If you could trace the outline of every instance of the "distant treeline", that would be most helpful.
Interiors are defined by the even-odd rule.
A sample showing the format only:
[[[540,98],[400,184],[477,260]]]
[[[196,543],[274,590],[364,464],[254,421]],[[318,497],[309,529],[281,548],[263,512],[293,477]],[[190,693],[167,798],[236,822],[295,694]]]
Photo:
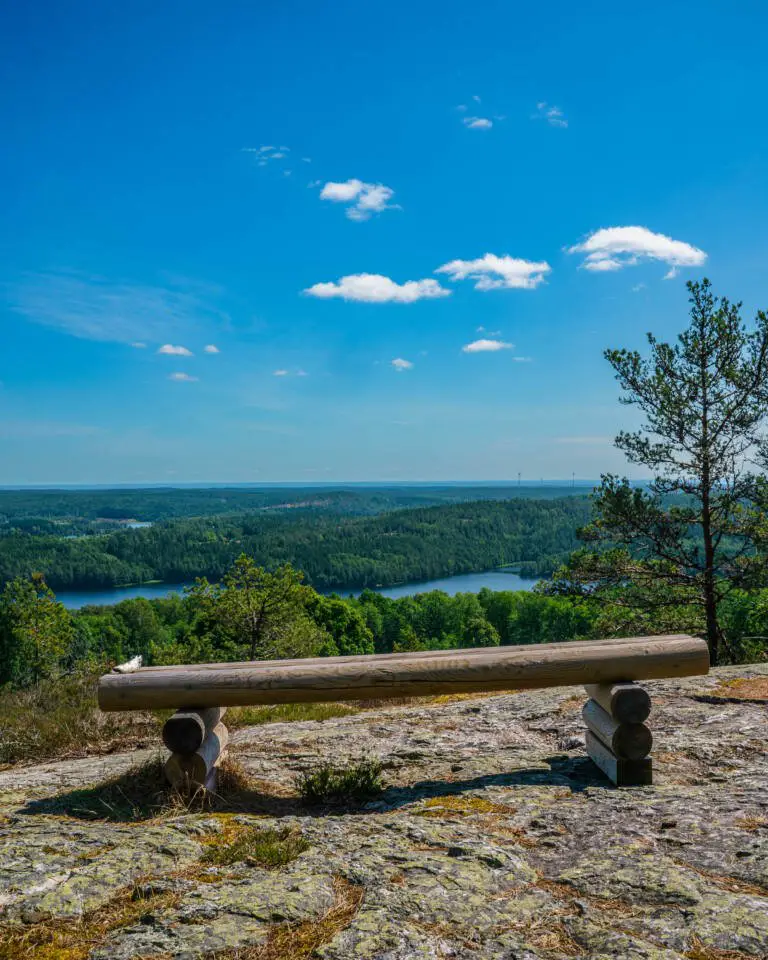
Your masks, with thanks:
[[[0,538],[0,583],[40,571],[53,589],[95,589],[156,580],[177,584],[202,576],[218,580],[243,551],[270,570],[286,562],[303,571],[309,584],[320,590],[344,587],[360,588],[429,579],[513,564],[526,576],[548,575],[577,545],[576,530],[588,520],[589,500],[583,495],[544,500],[523,498],[467,502],[436,507],[392,510],[373,516],[348,516],[316,510],[271,510],[157,522],[152,527],[77,538],[30,533],[15,529]]]
[[[40,532],[61,532],[60,525],[70,523],[82,525],[103,520],[135,520],[147,522],[268,510],[302,510],[349,515],[371,515],[394,509],[432,506],[482,500],[532,499],[555,499],[585,492],[570,487],[490,485],[486,486],[439,485],[415,485],[327,487],[243,487],[107,489],[90,490],[50,489],[0,490],[0,533],[17,527],[33,533],[36,523]]]

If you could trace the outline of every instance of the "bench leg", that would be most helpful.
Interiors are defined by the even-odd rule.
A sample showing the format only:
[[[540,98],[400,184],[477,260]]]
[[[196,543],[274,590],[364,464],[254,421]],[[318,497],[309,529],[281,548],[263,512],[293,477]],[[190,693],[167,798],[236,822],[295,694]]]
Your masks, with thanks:
[[[217,767],[225,756],[229,738],[228,730],[220,718],[224,710],[204,711],[189,710],[179,711],[167,721],[163,731],[164,742],[173,749],[165,764],[166,777],[173,786],[186,792],[200,790],[215,791]],[[190,717],[200,717],[200,734],[196,737],[194,728],[190,731]]]
[[[633,683],[588,685],[586,689],[590,698],[583,708],[582,715],[586,725],[586,746],[588,755],[604,774],[617,786],[635,786],[652,784],[652,761],[649,755],[652,745],[652,735],[645,723],[651,708],[650,698],[645,690]]]

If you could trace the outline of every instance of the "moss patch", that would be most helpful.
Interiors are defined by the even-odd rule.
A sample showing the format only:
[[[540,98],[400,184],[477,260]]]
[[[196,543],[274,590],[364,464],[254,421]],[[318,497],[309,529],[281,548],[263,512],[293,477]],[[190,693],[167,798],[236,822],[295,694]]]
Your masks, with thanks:
[[[490,801],[483,797],[475,796],[451,795],[431,798],[425,801],[423,809],[416,811],[419,816],[434,818],[444,818],[448,816],[454,816],[463,817],[475,815],[510,815],[515,813],[515,809],[506,805]]]

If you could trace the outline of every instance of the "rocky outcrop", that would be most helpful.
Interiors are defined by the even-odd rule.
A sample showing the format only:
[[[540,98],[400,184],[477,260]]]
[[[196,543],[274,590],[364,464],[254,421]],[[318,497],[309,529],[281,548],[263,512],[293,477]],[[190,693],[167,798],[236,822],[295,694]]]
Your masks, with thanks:
[[[85,924],[112,917],[74,958],[194,958],[272,943],[270,957],[280,956],[274,931],[293,931],[324,960],[402,960],[449,957],[476,960],[558,960],[570,957],[718,960],[768,955],[768,666],[720,669],[706,678],[648,683],[653,702],[655,786],[615,789],[583,754],[582,691],[573,688],[393,706],[317,723],[276,724],[241,731],[233,736],[232,751],[260,785],[248,809],[222,814],[171,814],[148,822],[109,822],[60,813],[50,798],[127,769],[137,757],[125,754],[0,772],[0,922],[8,943],[22,930],[44,929],[58,918]],[[295,797],[294,778],[322,758],[342,762],[373,756],[381,758],[387,785],[381,796],[355,810],[303,810]],[[253,825],[301,831],[309,846],[287,865],[271,869],[245,861],[213,866],[200,859],[207,847]]]

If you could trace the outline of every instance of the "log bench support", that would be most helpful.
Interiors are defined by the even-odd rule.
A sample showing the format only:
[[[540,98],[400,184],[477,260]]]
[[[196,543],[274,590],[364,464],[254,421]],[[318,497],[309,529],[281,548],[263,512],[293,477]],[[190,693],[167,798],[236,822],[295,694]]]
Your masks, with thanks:
[[[218,767],[225,756],[229,737],[227,728],[221,721],[227,707],[210,707],[201,709],[188,709],[178,710],[164,724],[162,734],[163,742],[171,752],[165,764],[166,777],[173,786],[183,792],[194,792],[202,789],[211,792],[215,792]]]
[[[502,647],[273,661],[145,667],[134,661],[101,678],[98,690],[99,707],[107,711],[173,708],[177,711],[165,724],[163,738],[171,753],[166,765],[167,776],[176,786],[213,789],[217,766],[225,752],[229,736],[222,720],[226,707],[378,699],[460,693],[466,694],[583,685],[590,699],[583,709],[587,752],[598,767],[619,787],[652,783],[651,732],[645,724],[651,709],[650,696],[636,681],[705,675],[710,667],[706,641],[686,635],[659,636]]]
[[[653,741],[651,732],[645,723],[651,711],[651,701],[647,692],[634,682],[589,684],[584,688],[590,698],[584,706],[582,716],[586,726],[586,747],[588,755],[604,774],[617,786],[652,785],[652,761],[649,756]]]

